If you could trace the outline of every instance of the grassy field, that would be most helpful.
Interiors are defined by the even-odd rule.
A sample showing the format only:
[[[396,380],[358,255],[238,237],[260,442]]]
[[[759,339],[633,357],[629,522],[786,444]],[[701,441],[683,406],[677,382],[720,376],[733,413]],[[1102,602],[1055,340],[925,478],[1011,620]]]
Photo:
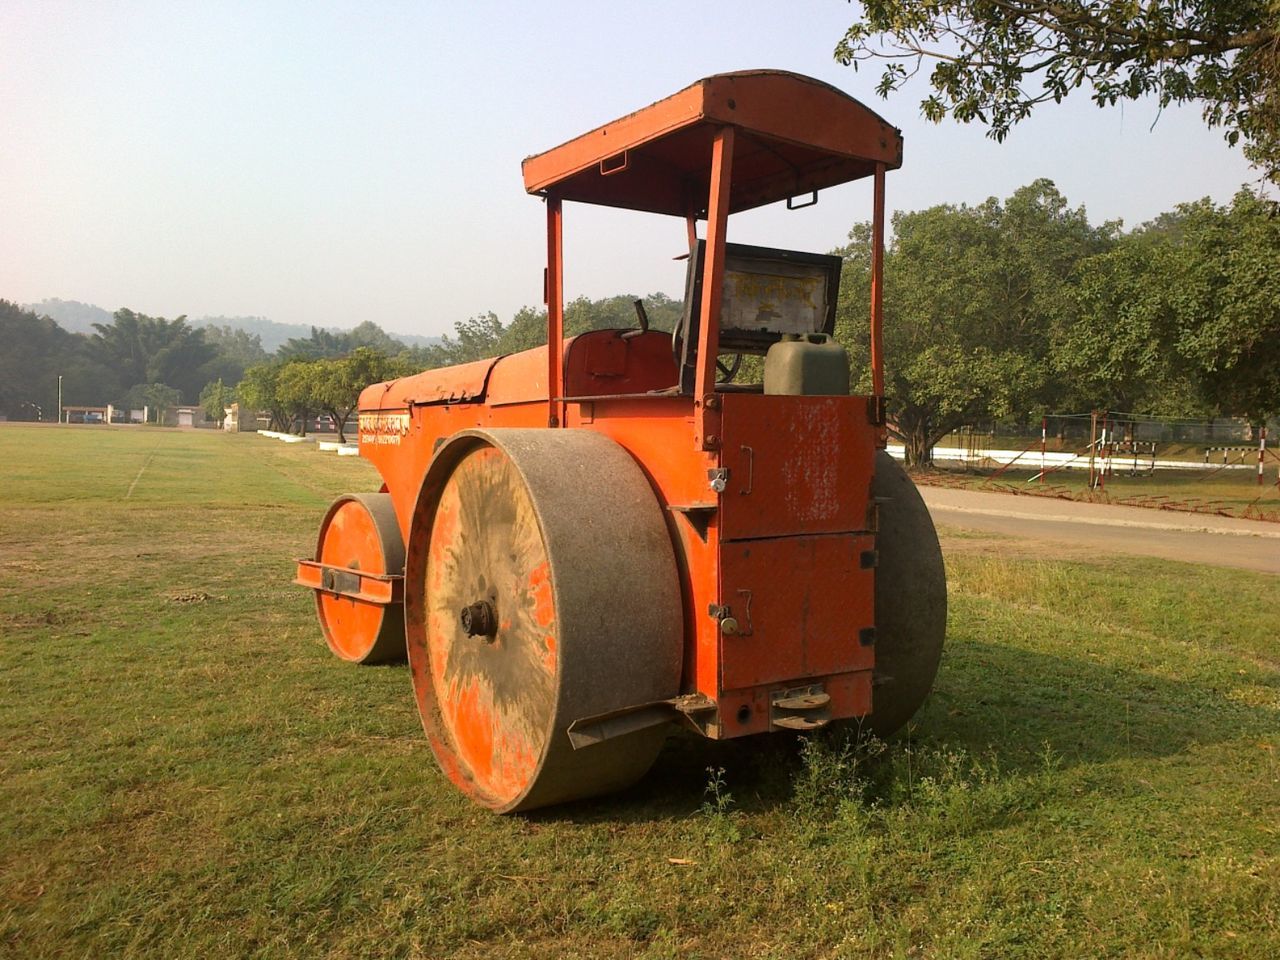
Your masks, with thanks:
[[[437,772],[416,717],[404,668],[356,668],[333,659],[322,645],[309,597],[290,585],[291,557],[309,552],[324,507],[336,493],[377,485],[367,464],[261,438],[158,430],[0,426],[0,896],[0,957],[780,957],[1276,957],[1280,942],[1280,582],[1264,575],[1153,561],[1066,563],[1023,560],[982,541],[944,532],[952,594],[950,638],[936,692],[907,739],[855,750],[836,737],[718,745],[676,737],[646,780],[629,794],[519,818],[497,818],[472,807]]]

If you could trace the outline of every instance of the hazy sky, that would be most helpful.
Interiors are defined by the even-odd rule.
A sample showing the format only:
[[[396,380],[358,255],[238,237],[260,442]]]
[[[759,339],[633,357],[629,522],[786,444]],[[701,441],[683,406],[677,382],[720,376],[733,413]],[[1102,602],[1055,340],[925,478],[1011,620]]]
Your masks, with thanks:
[[[393,332],[446,333],[456,320],[490,309],[503,317],[542,298],[543,204],[523,192],[519,161],[715,72],[762,67],[806,72],[861,98],[904,131],[905,166],[888,177],[888,204],[895,210],[1005,196],[1036,177],[1049,177],[1096,222],[1118,218],[1133,226],[1183,201],[1209,196],[1222,202],[1257,175],[1192,109],[1160,111],[1149,101],[1101,111],[1083,96],[1041,109],[1002,145],[985,139],[983,127],[922,121],[919,88],[880,101],[873,93],[878,71],[840,67],[830,53],[857,9],[839,0],[708,3],[471,2],[351,3],[216,0],[147,2],[0,0],[0,297],[21,302],[57,297],[159,315],[262,315],[278,321],[348,326],[370,318]],[[569,205],[566,209],[566,296],[682,291],[683,266],[670,260],[685,246],[683,221]],[[853,222],[869,217],[870,187],[860,183],[826,192],[817,207],[796,213],[773,207],[731,219],[732,240],[825,251],[842,242]]]

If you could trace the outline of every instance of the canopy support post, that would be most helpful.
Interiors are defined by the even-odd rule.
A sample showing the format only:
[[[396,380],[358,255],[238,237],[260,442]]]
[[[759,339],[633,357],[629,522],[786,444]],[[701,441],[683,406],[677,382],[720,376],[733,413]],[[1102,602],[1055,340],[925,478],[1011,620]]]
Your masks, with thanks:
[[[563,277],[563,235],[562,202],[558,196],[547,196],[547,223],[548,263],[545,284],[545,298],[547,307],[548,327],[547,347],[548,427],[562,426],[562,400],[564,393],[563,362],[564,356]]]
[[[695,446],[702,450],[714,450],[719,448],[719,403],[715,393],[716,362],[718,357],[719,327],[724,275],[726,229],[729,210],[734,141],[734,128],[726,125],[717,129],[712,148],[709,201],[707,211],[707,231],[702,281],[695,395]]]

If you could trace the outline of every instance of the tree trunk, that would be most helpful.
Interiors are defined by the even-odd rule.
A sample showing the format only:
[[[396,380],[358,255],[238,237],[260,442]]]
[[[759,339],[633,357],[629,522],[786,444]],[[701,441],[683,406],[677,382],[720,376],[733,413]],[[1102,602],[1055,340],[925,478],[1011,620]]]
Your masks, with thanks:
[[[909,433],[905,447],[906,451],[906,464],[908,469],[914,469],[930,465],[932,461],[932,446],[929,442],[928,434],[922,425],[913,430]]]
[[[899,430],[904,440],[906,466],[908,470],[930,465],[932,461],[932,446],[929,416],[903,416],[899,418]]]

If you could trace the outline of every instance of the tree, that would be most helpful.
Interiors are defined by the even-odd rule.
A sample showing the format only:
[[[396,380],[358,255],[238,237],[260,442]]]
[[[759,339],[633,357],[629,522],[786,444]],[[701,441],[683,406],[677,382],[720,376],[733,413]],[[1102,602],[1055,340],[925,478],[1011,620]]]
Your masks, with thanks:
[[[312,326],[309,338],[291,338],[282,345],[277,352],[277,357],[284,360],[305,360],[346,356],[359,347],[370,347],[391,356],[406,349],[406,345],[390,336],[372,321],[363,321],[350,331],[334,331]]]
[[[0,413],[14,419],[57,419],[58,377],[63,376],[63,401],[69,404],[105,404],[118,396],[121,386],[113,370],[96,359],[85,336],[67,332],[50,318],[41,316],[0,298]]]
[[[90,341],[102,359],[116,370],[121,383],[170,383],[181,393],[178,403],[185,397],[194,397],[207,380],[200,375],[199,368],[215,358],[216,350],[204,340],[203,330],[189,328],[184,315],[171,321],[161,317],[152,317],[126,309],[115,311],[113,324],[93,324],[96,331]]]
[[[220,423],[226,415],[226,411],[236,399],[234,390],[224,384],[223,380],[220,378],[207,384],[200,394],[200,404],[209,419]]]
[[[894,214],[894,238],[886,251],[884,337],[887,405],[895,435],[905,443],[908,466],[928,463],[932,446],[946,434],[980,419],[1004,417],[1055,403],[1058,386],[1047,362],[1057,331],[1069,327],[1071,302],[1065,295],[1079,261],[1108,247],[1114,226],[1090,227],[1083,209],[1072,209],[1050,181],[1041,180],[1018,190],[1004,204],[993,198],[976,207],[944,205],[917,212]],[[854,378],[861,377],[861,389],[870,390],[867,321],[869,312],[870,226],[862,223],[850,235],[852,243],[841,252],[845,257],[836,334],[850,349]]]
[[[299,435],[306,436],[308,422],[321,407],[319,379],[317,375],[319,363],[315,361],[291,360],[281,366],[278,373],[277,386],[278,401],[287,413],[291,423],[297,420]]]
[[[1207,199],[1184,205],[1123,237],[1112,251],[1081,264],[1080,281],[1074,291],[1078,314],[1054,362],[1063,377],[1074,383],[1080,406],[1171,416],[1243,416],[1257,423],[1280,411],[1280,270],[1280,226],[1268,203],[1244,190],[1227,206],[1219,207]]]
[[[276,352],[276,357],[281,360],[310,360],[343,355],[351,348],[344,334],[312,326],[309,338],[289,338]]]
[[[332,416],[341,442],[346,442],[345,427],[358,405],[360,393],[370,385],[405,375],[410,372],[404,363],[369,347],[360,347],[346,358],[317,360],[310,363],[311,369],[313,397],[319,409]]]
[[[1246,156],[1274,182],[1280,183],[1280,14],[1276,0],[1055,0],[863,0],[863,19],[850,26],[834,53],[846,66],[877,59],[888,61],[876,89],[885,97],[931,61],[931,92],[921,103],[923,115],[936,122],[949,114],[963,122],[977,120],[990,126],[990,135],[999,141],[1040,102],[1060,101],[1073,90],[1088,85],[1099,107],[1154,94],[1162,107],[1175,103],[1200,102],[1207,124],[1224,127],[1231,145],[1242,139]]]
[[[138,383],[125,392],[124,403],[127,408],[134,409],[143,408],[148,410],[148,415],[154,414],[156,424],[163,425],[170,411],[181,403],[181,395],[177,390],[163,383]]]
[[[499,356],[498,346],[506,329],[496,313],[491,311],[455,322],[453,337],[443,336],[441,343],[426,348],[424,358],[429,368],[454,365],[492,357]]]
[[[394,355],[405,349],[406,345],[393,337],[372,321],[365,320],[346,333],[346,338],[352,350],[361,347],[367,347],[388,356]]]
[[[262,344],[261,335],[227,325],[209,325],[201,328],[206,342],[215,349],[220,356],[237,363],[243,368],[265,361],[268,356]]]
[[[1240,191],[1229,206],[1217,206],[1206,200],[1179,208],[1184,222],[1176,243],[1173,271],[1166,279],[1176,319],[1179,352],[1186,361],[1202,398],[1226,415],[1247,417],[1256,424],[1280,413],[1280,222],[1270,204],[1247,191]]]
[[[283,365],[277,362],[270,362],[250,366],[235,389],[243,408],[254,411],[266,411],[270,419],[270,426],[277,431],[285,431],[290,428],[291,418],[287,407],[279,395],[279,377]]]
[[[168,417],[169,412],[181,403],[182,397],[178,390],[163,383],[153,383],[148,385],[145,394],[150,406],[156,411],[156,423],[162,426]]]

